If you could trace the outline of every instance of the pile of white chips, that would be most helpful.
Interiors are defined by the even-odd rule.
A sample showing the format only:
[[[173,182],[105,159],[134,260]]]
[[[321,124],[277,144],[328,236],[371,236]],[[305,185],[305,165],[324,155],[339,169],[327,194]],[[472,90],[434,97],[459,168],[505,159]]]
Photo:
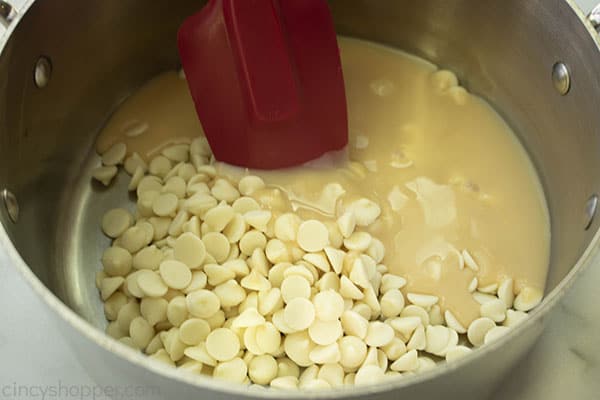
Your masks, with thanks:
[[[368,198],[355,201],[336,221],[304,220],[294,213],[274,214],[266,202],[259,202],[251,195],[267,186],[260,177],[246,176],[236,183],[218,176],[207,141],[199,137],[190,144],[171,145],[148,164],[136,153],[126,158],[127,148],[120,142],[102,155],[103,165],[93,172],[94,178],[108,186],[122,164],[131,177],[129,190],[137,193],[137,208],[133,214],[123,208],[108,210],[102,220],[102,231],[114,241],[102,256],[103,269],[96,278],[109,324],[106,330],[110,336],[167,364],[197,374],[203,374],[238,383],[265,385],[281,389],[320,389],[348,385],[374,384],[384,379],[396,379],[434,367],[439,362],[455,360],[503,335],[541,301],[542,293],[528,287],[515,294],[512,278],[479,289],[475,278],[469,290],[481,305],[481,316],[465,328],[450,311],[441,312],[437,296],[405,292],[406,279],[388,272],[383,243],[365,231],[380,215],[380,207]],[[478,270],[476,262],[466,249],[460,254],[461,266]]]

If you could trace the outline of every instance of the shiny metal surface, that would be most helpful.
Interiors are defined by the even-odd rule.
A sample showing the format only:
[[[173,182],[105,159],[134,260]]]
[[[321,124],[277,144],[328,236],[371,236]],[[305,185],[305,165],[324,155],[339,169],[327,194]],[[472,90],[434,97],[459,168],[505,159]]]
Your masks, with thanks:
[[[1,193],[1,197],[7,213],[9,218],[12,223],[17,223],[19,215],[19,206],[16,198],[13,193],[7,189],[3,189]]]
[[[570,73],[567,66],[562,62],[558,62],[553,65],[552,71],[552,80],[555,87],[558,93],[562,95],[566,95],[570,89],[571,83]]]
[[[10,187],[18,198],[21,210],[18,224],[12,224],[6,210],[0,210],[0,262],[16,266],[45,301],[80,355],[91,376],[101,383],[133,382],[161,388],[153,398],[299,398],[305,395],[232,386],[209,379],[184,375],[144,357],[100,332],[105,323],[101,305],[94,283],[94,274],[100,267],[101,250],[108,243],[97,227],[103,212],[110,207],[128,204],[127,190],[107,190],[90,182],[90,171],[99,161],[92,148],[96,133],[113,109],[138,86],[158,72],[178,66],[174,37],[179,23],[201,5],[196,1],[159,2],[150,7],[141,0],[124,2],[30,1],[11,25],[12,32],[0,56],[0,187]],[[419,2],[384,0],[334,0],[330,1],[339,33],[400,47],[453,70],[468,89],[487,98],[515,129],[538,169],[548,198],[552,223],[552,256],[546,299],[529,320],[501,340],[454,364],[441,366],[423,374],[369,387],[345,389],[315,394],[310,397],[386,399],[412,395],[416,398],[485,398],[541,334],[545,317],[584,266],[599,263],[597,217],[586,232],[581,221],[581,208],[593,193],[600,193],[600,117],[599,56],[596,32],[568,0],[479,0],[423,0]],[[559,59],[567,64],[573,79],[567,96],[558,94],[549,76],[549,69]],[[43,91],[37,88],[31,74],[36,61],[43,53],[52,59],[52,77]],[[117,177],[115,185],[126,185],[124,176]]]
[[[37,61],[35,65],[33,73],[34,81],[36,86],[41,89],[46,87],[50,81],[52,70],[52,66],[51,62],[49,58],[45,56],[41,56]]]
[[[13,8],[11,4],[3,0],[0,0],[0,22],[3,26],[7,26],[14,18],[16,16],[16,12]]]
[[[588,15],[588,20],[597,31],[600,27],[600,4],[599,4],[593,8]]]
[[[592,224],[597,211],[598,201],[598,196],[595,194],[590,197],[586,203],[585,207],[584,218],[584,225],[586,230],[590,228]]]

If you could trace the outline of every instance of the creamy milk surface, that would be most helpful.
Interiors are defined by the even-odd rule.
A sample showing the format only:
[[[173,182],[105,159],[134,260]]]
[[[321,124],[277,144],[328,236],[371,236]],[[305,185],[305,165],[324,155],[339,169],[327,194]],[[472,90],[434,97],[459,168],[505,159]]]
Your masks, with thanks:
[[[465,326],[479,316],[479,306],[467,288],[475,276],[481,288],[509,277],[515,279],[515,293],[526,285],[543,291],[549,262],[550,230],[548,212],[539,181],[525,152],[508,126],[487,103],[459,86],[454,75],[418,58],[399,51],[353,39],[339,38],[349,113],[349,145],[345,152],[329,155],[302,167],[273,171],[249,171],[216,162],[219,173],[234,180],[249,173],[261,176],[269,186],[253,196],[276,215],[293,209],[303,217],[332,221],[344,212],[350,203],[360,198],[368,198],[379,204],[382,215],[367,230],[385,244],[386,252],[383,262],[391,272],[404,276],[408,282],[404,292],[431,294],[439,297],[442,310],[449,309]],[[114,114],[98,138],[97,149],[101,154],[117,142],[126,142],[129,153],[136,152],[148,160],[168,144],[187,143],[203,133],[184,79],[175,72],[167,72],[149,82],[130,97]],[[461,268],[459,255],[465,249],[471,254],[480,269]]]

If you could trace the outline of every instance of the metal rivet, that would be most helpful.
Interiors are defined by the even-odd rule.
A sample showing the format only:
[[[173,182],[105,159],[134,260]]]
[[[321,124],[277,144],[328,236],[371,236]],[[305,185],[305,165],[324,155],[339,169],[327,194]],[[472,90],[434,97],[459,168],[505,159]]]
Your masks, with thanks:
[[[13,223],[17,223],[19,215],[19,206],[16,198],[13,193],[6,189],[2,190],[2,198],[9,217]]]
[[[600,4],[596,6],[595,6],[588,15],[588,19],[592,26],[597,30],[600,28]]]
[[[588,230],[591,226],[597,209],[598,203],[598,196],[595,194],[590,197],[586,203],[585,207],[584,218],[585,230]]]
[[[52,71],[52,66],[51,62],[49,58],[45,56],[41,56],[37,61],[35,65],[34,72],[34,81],[37,87],[41,89],[47,86],[50,80],[51,75]]]
[[[569,92],[571,84],[570,73],[567,66],[562,62],[558,62],[554,64],[552,71],[552,80],[554,85],[556,89],[561,95],[565,95]]]
[[[13,20],[16,15],[16,13],[11,5],[7,2],[3,0],[0,0],[0,21],[5,27]]]

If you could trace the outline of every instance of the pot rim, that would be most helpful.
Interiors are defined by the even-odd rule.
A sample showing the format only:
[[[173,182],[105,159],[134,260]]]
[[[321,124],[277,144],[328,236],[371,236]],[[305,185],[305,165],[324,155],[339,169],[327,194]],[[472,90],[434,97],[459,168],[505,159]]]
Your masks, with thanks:
[[[234,385],[208,377],[195,375],[181,371],[149,358],[145,355],[108,336],[73,311],[49,290],[30,269],[10,240],[3,224],[0,223],[0,264],[14,267],[42,300],[69,325],[85,337],[103,349],[124,359],[137,366],[164,377],[190,385],[198,389],[208,389],[231,395],[246,397],[259,397],[271,399],[301,399],[306,398],[306,391],[266,390],[244,385]],[[592,264],[595,259],[600,258],[600,229],[598,229],[587,247],[570,271],[551,292],[545,295],[540,305],[530,313],[530,317],[514,328],[503,337],[491,344],[478,349],[465,357],[450,363],[444,363],[431,370],[400,379],[383,381],[376,385],[344,387],[310,393],[311,398],[327,399],[342,397],[355,397],[385,392],[428,381],[482,358],[504,345],[533,325],[540,323],[558,301],[562,299],[579,275]],[[23,5],[0,38],[0,58],[8,40],[24,15],[36,0],[27,0]],[[600,54],[600,37],[580,8],[575,4],[575,0],[564,0],[576,16],[584,25],[593,39]]]

